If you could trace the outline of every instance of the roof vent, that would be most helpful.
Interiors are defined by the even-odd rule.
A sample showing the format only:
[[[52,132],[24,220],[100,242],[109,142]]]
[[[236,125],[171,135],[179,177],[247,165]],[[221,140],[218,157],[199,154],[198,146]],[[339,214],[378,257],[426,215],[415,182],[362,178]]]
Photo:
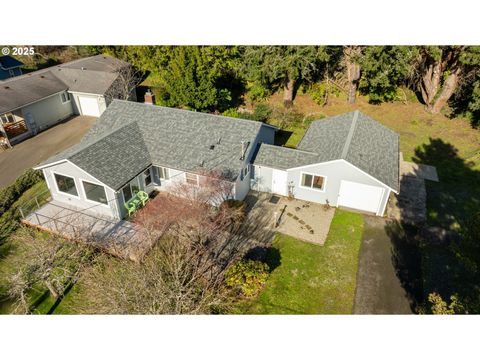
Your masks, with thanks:
[[[210,145],[210,148],[209,146],[210,150],[214,150],[215,146],[216,145]]]
[[[10,87],[8,86],[3,87],[6,89],[10,89]]]
[[[221,138],[218,138],[217,144],[219,145],[221,141]]]
[[[204,167],[204,165],[205,161],[203,159],[200,164],[200,167]]]
[[[86,68],[82,66],[81,69],[82,70],[86,70]]]
[[[42,79],[46,77],[43,75],[41,75],[40,78],[42,78]]]

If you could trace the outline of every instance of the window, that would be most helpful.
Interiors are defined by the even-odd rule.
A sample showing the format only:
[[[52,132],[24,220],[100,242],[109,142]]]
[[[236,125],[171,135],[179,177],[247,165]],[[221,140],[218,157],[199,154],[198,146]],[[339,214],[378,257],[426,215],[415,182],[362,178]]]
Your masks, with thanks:
[[[70,101],[70,94],[68,92],[65,92],[61,93],[61,99],[62,103],[65,103]]]
[[[15,122],[15,116],[11,113],[1,114],[0,117],[1,119],[4,124],[13,123]]]
[[[57,186],[59,191],[62,192],[66,193],[71,195],[78,196],[78,194],[75,183],[74,179],[71,177],[66,176],[58,174],[54,174]]]
[[[146,186],[147,186],[151,184],[152,182],[151,170],[149,169],[147,169],[144,173],[145,179],[144,177],[145,185]]]
[[[89,200],[104,204],[107,204],[107,199],[104,187],[100,185],[92,183],[86,181],[82,181],[86,197]]]
[[[122,192],[124,197],[124,201],[126,202],[133,198],[133,197],[139,190],[139,188],[137,178],[134,178],[130,183],[126,185],[122,188]]]
[[[312,189],[322,190],[324,189],[325,181],[325,177],[310,174],[302,173],[301,184],[301,186],[305,187],[314,188]]]
[[[158,170],[159,178],[163,180],[168,180],[169,178],[169,173],[168,168],[162,167],[156,167]]]
[[[242,180],[247,176],[250,171],[250,164],[249,164],[244,168],[242,169],[241,174],[241,180]]]
[[[189,184],[193,185],[198,186],[198,175],[190,173],[185,173],[186,178],[186,182]]]

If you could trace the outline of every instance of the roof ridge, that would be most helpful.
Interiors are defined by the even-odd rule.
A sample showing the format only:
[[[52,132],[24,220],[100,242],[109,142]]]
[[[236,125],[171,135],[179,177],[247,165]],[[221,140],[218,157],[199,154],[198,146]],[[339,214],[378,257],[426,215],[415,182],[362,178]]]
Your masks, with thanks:
[[[158,108],[178,111],[183,112],[193,113],[201,115],[214,117],[219,118],[223,118],[230,119],[238,121],[252,123],[257,124],[260,126],[268,126],[273,128],[277,128],[275,126],[261,122],[262,121],[251,120],[240,118],[231,117],[227,116],[208,113],[183,109],[172,107],[157,105],[153,105],[153,108]],[[130,103],[141,106],[145,106],[152,109],[152,105],[139,102],[133,102],[128,100],[114,99],[113,102]]]
[[[350,128],[340,157],[341,159],[345,159],[349,149],[356,127],[358,117],[359,113],[359,110],[355,110]]]
[[[316,152],[305,150],[294,148],[287,147],[283,146],[274,145],[274,144],[261,143],[260,146],[264,146],[277,148],[294,151],[306,153],[307,154],[318,155],[318,153]]]

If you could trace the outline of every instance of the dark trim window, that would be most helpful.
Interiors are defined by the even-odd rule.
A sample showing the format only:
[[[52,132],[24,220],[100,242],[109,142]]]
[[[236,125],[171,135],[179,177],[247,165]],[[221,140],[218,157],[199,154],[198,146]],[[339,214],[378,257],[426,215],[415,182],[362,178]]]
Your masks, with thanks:
[[[145,182],[145,186],[151,185],[152,181],[151,169],[148,169],[144,171],[144,176],[145,176],[144,180]]]
[[[86,181],[82,181],[84,190],[85,191],[85,195],[87,199],[92,201],[104,204],[108,203],[104,187],[100,185],[92,183]]]
[[[70,101],[70,94],[68,92],[65,92],[61,93],[61,99],[62,103],[65,103]]]
[[[58,174],[54,174],[55,180],[59,191],[65,193],[76,196],[78,196],[78,192],[75,183],[74,179],[71,177],[66,176]]]
[[[319,190],[323,190],[325,185],[325,177],[311,174],[303,173],[302,176],[301,185],[304,187],[309,187],[313,189]]]
[[[3,124],[14,123],[15,121],[15,115],[14,117],[13,113],[9,112],[10,113],[7,113],[0,115],[1,121],[2,119]]]

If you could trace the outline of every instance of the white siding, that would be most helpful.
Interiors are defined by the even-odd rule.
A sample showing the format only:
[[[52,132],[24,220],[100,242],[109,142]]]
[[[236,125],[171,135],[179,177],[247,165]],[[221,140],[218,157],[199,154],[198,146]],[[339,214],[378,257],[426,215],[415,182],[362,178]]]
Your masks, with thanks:
[[[107,216],[120,219],[118,207],[117,194],[112,190],[105,186],[104,185],[105,191],[107,197],[108,205],[93,202],[86,199],[82,183],[80,182],[83,180],[102,185],[102,184],[87,173],[69,162],[64,162],[42,169],[53,199],[79,208],[85,210],[96,213],[103,216]],[[74,178],[77,190],[79,196],[77,197],[58,191],[54,176],[54,173],[56,173]]]
[[[59,93],[29,105],[22,108],[22,118],[26,118],[27,113],[31,114],[36,124],[38,132],[54,125],[58,122],[65,119],[73,114],[72,100],[62,104],[60,92]]]
[[[266,192],[272,192],[272,168],[267,167],[263,166],[253,166],[253,175],[252,188],[257,191]]]
[[[385,189],[381,204],[381,209],[387,200],[390,192],[388,187],[382,184],[378,181],[365,174],[350,164],[344,161],[335,161],[332,162],[308,166],[293,170],[288,170],[288,182],[293,185],[293,193],[294,197],[299,199],[321,203],[326,203],[328,199],[329,205],[337,206],[337,202],[341,180],[345,180],[373,186],[381,187]],[[327,177],[324,191],[304,188],[300,186],[300,179],[302,171],[303,172]]]

